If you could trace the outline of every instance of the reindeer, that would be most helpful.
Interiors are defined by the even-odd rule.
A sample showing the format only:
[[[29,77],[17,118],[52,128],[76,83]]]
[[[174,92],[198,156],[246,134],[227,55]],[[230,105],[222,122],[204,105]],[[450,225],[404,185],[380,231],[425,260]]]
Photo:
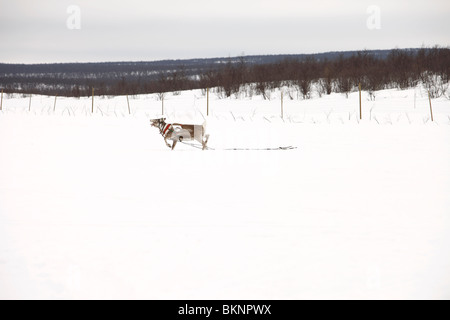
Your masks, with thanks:
[[[210,135],[205,134],[205,123],[202,125],[180,124],[175,123],[171,124],[165,122],[165,118],[159,118],[150,120],[152,127],[156,127],[160,130],[160,134],[162,135],[167,146],[173,150],[178,142],[189,141],[197,141],[202,144],[202,148],[204,151],[207,147],[207,143]],[[172,140],[172,145],[167,141]]]

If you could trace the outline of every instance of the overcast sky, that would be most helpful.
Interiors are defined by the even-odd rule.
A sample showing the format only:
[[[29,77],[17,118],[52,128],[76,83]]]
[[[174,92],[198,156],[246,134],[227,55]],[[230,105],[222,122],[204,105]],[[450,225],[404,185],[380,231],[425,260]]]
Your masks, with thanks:
[[[13,63],[87,62],[108,61],[144,61],[153,60],[236,56],[240,55],[309,53],[348,50],[405,48],[437,45],[450,46],[450,0],[440,0],[274,0],[114,0],[0,0],[0,62]],[[73,9],[73,5],[79,8],[79,14]],[[381,11],[378,17],[376,7]]]

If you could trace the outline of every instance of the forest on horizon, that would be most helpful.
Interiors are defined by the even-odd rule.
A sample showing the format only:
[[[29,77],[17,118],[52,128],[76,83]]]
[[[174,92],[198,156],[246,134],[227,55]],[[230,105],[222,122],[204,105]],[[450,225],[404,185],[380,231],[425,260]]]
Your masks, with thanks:
[[[26,95],[34,94],[76,97],[91,96],[93,88],[98,96],[132,95],[156,93],[162,95],[167,92],[178,92],[183,90],[215,88],[221,97],[229,97],[244,91],[262,95],[266,98],[268,91],[285,86],[293,87],[297,90],[299,98],[309,99],[313,87],[318,88],[320,95],[334,92],[347,94],[360,84],[363,90],[367,90],[372,95],[375,91],[388,88],[406,89],[421,83],[429,90],[432,97],[439,97],[446,93],[449,84],[450,64],[450,48],[436,47],[429,48],[336,52],[316,54],[257,56],[247,56],[223,58],[155,61],[151,62],[66,63],[62,64],[0,64],[0,88],[7,94],[17,93]]]

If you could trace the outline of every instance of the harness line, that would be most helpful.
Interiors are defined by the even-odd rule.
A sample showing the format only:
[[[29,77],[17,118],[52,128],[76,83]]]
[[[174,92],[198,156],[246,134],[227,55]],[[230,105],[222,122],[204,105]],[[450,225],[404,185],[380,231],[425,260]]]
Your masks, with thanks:
[[[293,150],[297,149],[297,147],[289,146],[285,147],[269,148],[231,148],[215,149],[207,146],[205,150],[217,151],[221,150],[222,151],[272,151],[289,150]],[[188,143],[181,141],[181,143],[192,147],[198,149],[202,149],[204,148],[200,145],[189,143]]]

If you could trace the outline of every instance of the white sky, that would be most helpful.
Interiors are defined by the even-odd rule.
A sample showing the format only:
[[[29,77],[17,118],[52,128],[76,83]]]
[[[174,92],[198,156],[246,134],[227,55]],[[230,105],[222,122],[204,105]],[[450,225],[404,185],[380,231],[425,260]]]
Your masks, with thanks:
[[[387,49],[438,45],[450,46],[450,0],[326,0],[322,1],[276,0],[166,0],[162,1],[126,0],[0,0],[0,62],[17,63],[112,61],[130,61],[217,57],[260,54],[280,54],[369,49]],[[367,29],[367,7],[375,5],[381,9],[381,30],[371,30]],[[81,30],[71,30],[67,28],[68,13],[67,9],[72,4],[81,8]]]

